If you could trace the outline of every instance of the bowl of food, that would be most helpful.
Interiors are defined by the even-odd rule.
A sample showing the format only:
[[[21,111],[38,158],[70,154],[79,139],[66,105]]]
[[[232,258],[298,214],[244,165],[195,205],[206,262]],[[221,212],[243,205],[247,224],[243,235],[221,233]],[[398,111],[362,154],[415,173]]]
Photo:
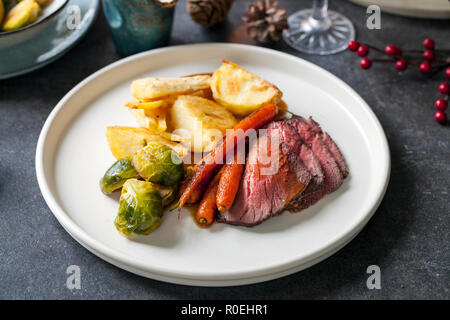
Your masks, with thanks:
[[[68,0],[0,0],[0,49],[16,45],[30,39],[37,34],[43,31],[46,25],[56,17],[62,10],[68,2]]]

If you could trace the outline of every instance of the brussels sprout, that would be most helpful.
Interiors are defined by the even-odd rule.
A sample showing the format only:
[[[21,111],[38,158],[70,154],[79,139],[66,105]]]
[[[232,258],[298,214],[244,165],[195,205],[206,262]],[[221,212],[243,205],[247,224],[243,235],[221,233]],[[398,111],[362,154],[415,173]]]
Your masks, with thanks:
[[[126,180],[132,178],[137,178],[140,176],[133,167],[130,158],[125,158],[117,161],[107,170],[103,177],[100,181],[100,186],[103,193],[108,194],[122,187]]]
[[[123,186],[122,193],[120,199],[118,214],[114,222],[116,227],[123,235],[128,236],[133,233],[148,234],[157,228],[162,222],[163,211],[162,200],[156,187],[150,182],[133,179],[128,179]]]
[[[148,181],[166,186],[173,186],[179,183],[183,179],[184,173],[183,166],[179,157],[170,147],[159,143],[149,143],[148,145],[134,153],[132,160],[132,164],[141,177]]]

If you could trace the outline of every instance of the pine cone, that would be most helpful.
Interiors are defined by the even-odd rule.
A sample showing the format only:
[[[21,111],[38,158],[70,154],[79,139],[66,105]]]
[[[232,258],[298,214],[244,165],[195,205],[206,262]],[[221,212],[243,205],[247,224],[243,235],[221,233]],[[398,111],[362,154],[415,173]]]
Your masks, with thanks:
[[[218,23],[223,21],[226,17],[229,10],[234,0],[187,0],[187,9],[193,21],[197,23],[206,27],[210,27]]]
[[[278,9],[278,1],[263,0],[265,1],[257,1],[248,5],[247,13],[242,16],[242,19],[247,27],[247,31],[250,37],[258,42],[265,43],[275,42],[280,40],[283,29],[288,28],[288,25],[286,15],[286,10],[282,9]]]

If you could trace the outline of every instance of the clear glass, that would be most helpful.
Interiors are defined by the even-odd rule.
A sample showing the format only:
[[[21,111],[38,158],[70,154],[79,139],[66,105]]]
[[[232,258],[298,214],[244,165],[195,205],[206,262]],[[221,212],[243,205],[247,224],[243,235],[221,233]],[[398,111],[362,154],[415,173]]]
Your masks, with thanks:
[[[328,10],[328,0],[314,0],[312,9],[301,10],[288,17],[289,29],[283,30],[283,37],[286,43],[295,49],[299,51],[311,54],[325,55],[337,53],[346,49],[349,41],[354,40],[355,34],[354,26],[349,19],[337,12]]]

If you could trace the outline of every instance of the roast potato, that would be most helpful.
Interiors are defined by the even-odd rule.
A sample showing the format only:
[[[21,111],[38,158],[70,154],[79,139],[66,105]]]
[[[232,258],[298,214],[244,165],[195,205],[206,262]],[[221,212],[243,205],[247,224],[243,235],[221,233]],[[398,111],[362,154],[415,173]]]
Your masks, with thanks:
[[[148,128],[136,127],[108,126],[106,133],[107,139],[111,152],[117,160],[130,157],[138,150],[144,147],[151,142],[158,142],[168,146],[175,150],[181,157],[187,154],[188,152],[184,146],[169,140],[157,134],[153,133]]]
[[[207,152],[212,150],[219,139],[226,133],[226,129],[232,128],[237,122],[236,118],[227,109],[211,100],[196,96],[182,95],[177,98],[174,104],[169,110],[170,116],[171,127],[179,132],[187,134],[191,141],[191,151],[198,152]],[[185,132],[180,132],[181,128]]]
[[[135,99],[142,100],[151,100],[160,99],[163,97],[168,97],[174,95],[189,94],[199,90],[207,89],[210,87],[211,75],[198,75],[198,76],[174,78],[147,78],[134,80],[131,85],[131,92]]]
[[[281,100],[282,92],[276,86],[265,80],[247,71],[241,67],[233,63],[224,60],[221,67],[213,73],[211,81],[211,88],[214,100],[229,109],[234,115],[245,116],[256,110],[265,104],[272,103],[276,104]]]

